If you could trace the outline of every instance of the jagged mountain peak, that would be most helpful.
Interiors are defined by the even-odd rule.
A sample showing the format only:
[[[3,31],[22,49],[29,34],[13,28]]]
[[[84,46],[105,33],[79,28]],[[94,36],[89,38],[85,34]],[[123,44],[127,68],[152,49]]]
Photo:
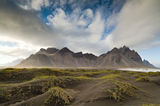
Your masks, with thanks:
[[[39,54],[46,54],[44,53],[48,54],[52,54],[56,53],[59,49],[55,48],[50,48],[52,47],[45,49],[43,48],[42,47],[38,53]]]
[[[73,56],[76,57],[83,57],[83,53],[81,52],[76,52],[78,53],[74,53]]]
[[[40,51],[46,51],[46,49],[42,48],[41,47]]]
[[[84,55],[85,57],[90,59],[93,60],[97,59],[97,56],[93,55],[95,54],[89,53],[85,53]]]
[[[144,65],[152,67],[156,67],[154,65],[149,62],[149,61],[144,59],[143,61]]]
[[[111,50],[108,52],[106,53],[126,53],[130,51],[130,52],[135,50],[132,50],[128,47],[126,46],[124,46],[119,48],[115,47]]]
[[[73,53],[71,50],[66,47],[62,48],[62,49],[57,52],[61,54],[69,53]]]
[[[107,52],[107,54],[112,53],[116,53],[129,54],[129,53],[138,54],[135,50],[132,50],[128,47],[126,46],[122,46],[124,47],[116,48],[116,47],[111,50]]]
[[[58,51],[60,49],[54,48],[47,48],[47,52],[50,53],[54,53]]]
[[[122,47],[120,48],[122,49],[129,49],[129,47],[125,45]]]
[[[125,46],[124,46],[119,49],[119,50],[124,53],[130,51],[131,51],[129,47]]]
[[[141,58],[138,53],[133,50],[132,50],[128,47],[126,46],[124,46],[120,48],[116,48],[116,47],[106,53],[99,56],[98,60],[98,64],[101,66],[112,66],[110,67],[115,66],[144,66],[144,65]]]
[[[109,51],[105,54],[115,53],[119,52],[119,49],[115,47],[116,48],[114,48],[110,51]]]
[[[43,67],[47,66],[54,67],[92,67],[141,67],[141,66],[145,67],[149,67],[149,66],[144,64],[148,62],[143,63],[143,62],[140,56],[136,51],[132,50],[128,47],[126,46],[124,46],[120,48],[114,48],[106,53],[99,56],[95,56],[94,54],[88,53],[77,52],[77,53],[72,52],[71,50],[66,47],[63,48],[59,50],[59,49],[54,48],[40,49],[41,50],[37,53],[24,60],[19,66],[28,67],[28,66],[37,67]]]

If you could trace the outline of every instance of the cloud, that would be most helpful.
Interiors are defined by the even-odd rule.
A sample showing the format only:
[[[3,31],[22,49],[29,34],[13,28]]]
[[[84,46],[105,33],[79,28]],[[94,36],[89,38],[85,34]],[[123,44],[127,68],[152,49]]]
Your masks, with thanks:
[[[16,0],[16,2],[11,2],[11,0],[0,0],[0,35],[7,40],[0,40],[0,54],[4,54],[12,56],[19,56],[24,57],[29,55],[37,50],[42,47],[54,47],[61,48],[65,46],[69,47],[71,50],[76,51],[90,52],[98,55],[102,53],[106,52],[110,49],[115,46],[120,47],[118,46],[126,45],[138,49],[151,48],[149,47],[160,45],[160,40],[159,36],[160,32],[159,27],[160,29],[160,11],[160,4],[159,0],[128,0],[124,5],[120,11],[120,9],[123,4],[120,0],[113,1],[113,5],[110,6],[104,3],[106,5],[102,5],[103,3],[97,5],[98,0],[63,0],[59,3],[58,0]],[[42,18],[40,16],[41,9],[50,6],[54,8],[53,12],[47,16],[47,23],[44,23]],[[66,11],[69,7],[73,8],[69,11]],[[112,12],[112,8],[116,8]],[[70,5],[67,7],[64,5]],[[104,11],[101,10],[104,9]]]
[[[22,9],[16,6],[13,2],[9,2],[8,0],[1,0],[0,3],[0,32],[1,36],[8,37],[23,41],[32,44],[42,45],[46,44],[42,42],[40,43],[39,44],[39,40],[48,40],[49,36],[52,34],[49,28],[48,27],[37,14],[36,12],[28,11]]]
[[[46,7],[50,5],[49,0],[18,0],[19,4],[18,5],[22,8],[26,10],[33,10],[40,11],[41,9],[41,7]]]
[[[97,51],[101,49],[100,45],[98,44],[101,39],[101,36],[104,30],[104,24],[103,20],[99,11],[98,10],[94,16],[93,13],[91,9],[88,9],[84,11],[82,11],[79,9],[75,9],[72,14],[68,15],[65,13],[63,9],[59,8],[55,10],[55,12],[47,17],[51,27],[53,28],[53,32],[57,35],[56,41],[57,40],[62,43],[61,44],[57,44],[62,47],[65,46],[70,47],[74,50],[77,51],[79,50],[87,52],[94,52],[95,54],[95,49],[92,47],[99,46],[99,48]],[[81,44],[81,48],[80,46]],[[82,15],[79,15],[80,14]],[[89,49],[90,48],[92,49]]]
[[[95,43],[101,40],[101,35],[103,34],[104,28],[104,22],[101,17],[101,14],[98,12],[97,11],[95,18],[91,24],[89,25],[88,30],[89,30],[91,34],[89,40],[93,43]]]
[[[93,11],[90,9],[86,9],[84,12],[84,16],[89,17],[87,18],[92,18],[93,16]]]
[[[118,47],[123,45],[127,45],[134,48],[141,49],[152,48],[150,47],[159,45],[160,32],[159,27],[160,29],[160,23],[159,25],[160,19],[160,1],[158,0],[128,0],[120,12],[115,19],[114,14],[110,21],[114,21],[113,20],[116,22],[116,26],[114,31],[106,38],[106,42],[108,42],[112,44],[111,47],[116,46]]]
[[[25,44],[27,43],[18,40],[5,37],[0,36],[0,55],[6,55],[12,57],[21,58],[25,58],[29,56],[31,54],[36,52],[37,50],[38,52],[39,47],[34,46],[30,44]]]
[[[21,8],[16,6],[13,2],[2,0],[0,2],[0,33],[2,37],[13,38],[19,41],[22,41],[27,44],[29,44],[33,45],[32,50],[33,51],[39,47],[48,47],[50,46],[60,48],[66,46],[72,49],[72,50],[79,51],[79,50],[87,52],[91,52],[96,53],[101,51],[101,48],[99,44],[97,45],[98,41],[101,37],[101,35],[103,31],[103,21],[100,13],[98,10],[95,15],[91,9],[81,10],[80,8],[76,8],[71,14],[66,14],[66,13],[63,9],[59,8],[56,9],[53,14],[49,15],[47,18],[49,22],[48,24],[45,24],[36,12],[22,9]],[[9,54],[15,56],[15,52],[13,51],[25,51],[26,49],[21,50],[20,48],[12,47],[11,51],[8,46],[5,48],[9,50],[8,52],[4,51],[0,54],[5,53],[9,55]],[[95,48],[93,48],[97,46],[99,49],[98,50]],[[18,43],[19,45],[24,44],[22,43]],[[22,56],[24,52],[21,52]],[[30,54],[30,51],[27,53]],[[18,55],[20,55],[19,52]]]

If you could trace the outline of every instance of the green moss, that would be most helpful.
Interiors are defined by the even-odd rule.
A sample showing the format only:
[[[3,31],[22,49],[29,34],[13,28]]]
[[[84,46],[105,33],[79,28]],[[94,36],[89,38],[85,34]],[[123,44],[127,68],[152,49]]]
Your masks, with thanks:
[[[2,69],[0,72],[0,81],[8,81],[21,82],[25,81],[30,80],[38,76],[67,76],[72,75],[72,72],[68,72],[64,70],[57,69],[45,68],[26,68],[28,69],[24,68],[19,69],[13,68],[9,69],[11,68],[7,69]]]
[[[40,79],[53,79],[57,77],[54,75],[50,76],[46,76],[44,75],[42,76],[37,76],[34,78],[33,79],[33,80]]]
[[[18,99],[23,98],[27,98],[28,96],[32,97],[30,96],[35,96],[43,93],[47,91],[52,87],[55,86],[63,87],[64,88],[73,84],[77,84],[82,81],[84,80],[88,80],[89,78],[85,76],[74,77],[70,76],[58,76],[60,77],[52,76],[39,76],[32,79],[32,80],[21,83],[9,84],[10,85],[4,84],[0,85],[1,87],[6,86],[4,87],[9,87],[10,92],[8,93],[12,96],[13,100],[14,98]]]
[[[36,96],[37,95],[41,94],[45,92],[49,89],[54,86],[64,87],[69,86],[75,83],[78,84],[82,79],[69,76],[63,76],[59,77],[53,76],[40,76],[33,79],[33,80],[17,84],[15,84],[11,86],[9,86],[9,88],[6,96],[6,94],[0,92],[1,95],[0,96],[1,100],[5,101],[8,100],[21,100]],[[8,97],[7,95],[9,95],[11,96]],[[6,89],[5,90],[6,92]]]
[[[0,103],[2,103],[8,101],[11,95],[9,93],[7,89],[1,88],[0,89]]]
[[[152,76],[160,76],[160,72],[148,72],[147,75]]]
[[[74,78],[77,78],[75,79],[82,80],[90,80],[92,78],[85,76],[78,76]]]
[[[136,81],[145,82],[150,82],[150,78],[148,77],[140,77],[136,79]]]
[[[138,72],[134,73],[134,76],[137,77],[148,76],[152,76],[152,77],[156,76],[160,76],[160,72]]]
[[[46,105],[44,106],[64,106],[70,104],[73,98],[71,98],[73,97],[69,95],[66,91],[59,87],[54,87],[50,89],[49,92],[49,97],[46,99],[44,104]]]
[[[119,75],[121,74],[108,74],[110,75],[105,75],[97,79],[103,80],[108,79],[113,79],[121,76]]]
[[[98,70],[94,71],[88,71],[78,72],[86,76],[93,77],[97,76],[95,75],[104,74],[119,74],[120,72],[121,71],[116,71],[112,70],[114,71],[104,70]]]
[[[138,88],[127,82],[114,81],[113,84],[114,82],[115,87],[111,89],[107,89],[106,91],[108,95],[107,94],[107,98],[113,99],[114,100],[118,102],[122,100],[124,100],[128,97],[132,97],[137,95],[134,94],[136,94],[136,90],[138,90]]]
[[[42,68],[25,68],[19,69],[14,68],[10,68],[6,69],[1,69],[0,72],[0,82],[4,82],[0,84],[0,88],[6,88],[1,90],[0,96],[0,100],[4,102],[5,101],[19,101],[33,97],[46,92],[51,88],[57,86],[62,88],[66,88],[76,84],[76,85],[85,81],[95,80],[98,81],[110,81],[123,78],[121,75],[125,74],[124,72],[120,71],[105,70],[89,69],[62,69]],[[114,81],[115,88],[105,90],[109,93],[109,98],[115,99],[114,100],[118,101],[122,100],[128,96],[131,96],[133,90],[133,92],[135,92],[135,88],[129,87],[129,84],[122,84],[119,82]],[[139,76],[155,76],[160,74],[158,73],[142,73],[137,72],[131,74],[137,74],[139,78]]]
[[[144,104],[141,106],[160,106],[160,104]]]

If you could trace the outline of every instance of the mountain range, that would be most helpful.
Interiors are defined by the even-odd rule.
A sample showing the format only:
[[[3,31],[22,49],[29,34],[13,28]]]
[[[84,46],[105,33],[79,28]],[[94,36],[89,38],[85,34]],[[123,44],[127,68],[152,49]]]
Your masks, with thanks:
[[[17,65],[17,67],[88,67],[105,68],[124,67],[155,67],[146,60],[142,61],[142,60],[139,54],[134,50],[132,50],[125,46],[124,46],[120,48],[114,48],[110,51],[99,56],[89,53],[85,53],[79,52],[75,53],[66,47],[65,47],[61,49],[53,48],[49,48],[45,49],[41,48],[37,53],[33,54],[27,58],[23,60],[20,64]]]

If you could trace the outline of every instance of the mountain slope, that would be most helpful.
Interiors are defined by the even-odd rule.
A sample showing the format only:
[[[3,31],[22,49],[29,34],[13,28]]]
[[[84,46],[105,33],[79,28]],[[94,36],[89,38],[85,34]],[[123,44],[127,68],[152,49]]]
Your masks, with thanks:
[[[41,50],[35,54],[32,55],[25,60],[21,62],[18,66],[19,67],[86,67],[91,66],[93,67],[97,59],[97,56],[96,56],[92,54],[84,54],[81,52],[75,53],[70,50],[69,49],[65,47],[60,50],[53,48],[54,50],[51,50],[51,48],[50,48],[50,51],[53,51],[52,53],[48,51],[48,48],[47,50],[43,49],[39,49]]]
[[[99,56],[96,56],[92,54],[87,54],[89,53],[84,54],[81,52],[75,53],[67,48],[65,47],[61,49],[60,50],[55,48],[41,49],[35,54],[33,54],[29,57],[23,61],[18,65],[16,66],[21,67],[103,67],[110,67],[108,68],[115,67],[151,67],[151,66],[144,64],[144,63],[139,55],[136,51],[132,50],[125,46],[124,46],[120,48],[115,48],[108,52]]]
[[[151,67],[156,67],[148,61],[144,59],[143,61],[144,65]]]
[[[125,47],[119,48],[121,49],[115,48],[105,54],[100,55],[97,61],[98,61],[97,64],[98,62],[98,66],[105,67],[103,66],[110,67],[115,67],[119,66],[118,67],[122,66],[131,67],[135,67],[144,66],[144,65],[141,58],[138,53],[133,50],[130,50],[128,47],[124,46]]]

